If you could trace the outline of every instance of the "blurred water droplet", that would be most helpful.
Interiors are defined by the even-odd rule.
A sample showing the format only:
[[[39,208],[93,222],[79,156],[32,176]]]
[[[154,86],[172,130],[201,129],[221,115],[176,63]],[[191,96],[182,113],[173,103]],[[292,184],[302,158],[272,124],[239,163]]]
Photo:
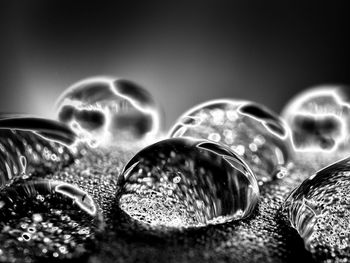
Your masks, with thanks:
[[[70,87],[62,94],[57,103],[57,115],[59,120],[70,125],[71,128],[79,134],[81,140],[88,142],[91,147],[117,145],[120,147],[128,147],[137,144],[146,144],[153,141],[160,131],[161,125],[161,115],[158,107],[150,93],[146,90],[138,85],[128,80],[102,77],[98,78],[90,78],[79,82]]]
[[[284,205],[285,209],[288,213],[288,217],[292,225],[299,233],[304,240],[306,248],[317,255],[320,259],[324,258],[330,260],[330,256],[339,259],[349,258],[350,252],[350,231],[349,227],[350,223],[350,199],[349,195],[350,187],[350,158],[347,158],[323,169],[307,179],[297,188],[293,191],[287,199]]]
[[[65,125],[55,121],[37,118],[23,118],[19,117],[10,119],[0,119],[0,189],[4,185],[11,182],[18,177],[23,176],[27,176],[35,172],[51,171],[65,165],[74,160],[74,152],[72,148],[68,148],[66,145],[74,144],[76,138],[74,133]]]
[[[252,102],[229,100],[214,100],[196,106],[185,113],[179,118],[169,133],[169,137],[190,137],[207,139],[225,144],[242,156],[252,169],[260,182],[261,183],[277,178],[281,168],[284,172],[290,160],[289,151],[289,132],[282,120],[276,115],[265,107]]]
[[[134,156],[125,167],[120,177],[118,194],[117,196],[120,208],[134,219],[155,227],[200,227],[209,224],[217,224],[241,219],[250,215],[258,201],[259,191],[256,179],[252,172],[239,156],[228,148],[218,144],[203,140],[198,140],[187,138],[174,138],[158,142],[144,149]]]
[[[36,262],[39,260],[52,260],[53,257],[62,260],[85,257],[95,245],[96,235],[103,229],[103,220],[94,202],[90,196],[81,190],[74,186],[63,182],[46,180],[37,180],[33,181],[18,182],[4,189],[0,193],[0,236],[0,240],[2,252],[1,258],[8,262],[17,262],[25,258],[29,260],[28,262]]]
[[[296,156],[308,164],[318,169],[335,161],[340,159],[349,154],[350,137],[348,135],[350,131],[349,123],[350,119],[350,108],[348,87],[330,85],[328,86],[321,86],[308,89],[304,91],[292,98],[282,111],[282,115],[291,128],[293,149],[296,151]]]

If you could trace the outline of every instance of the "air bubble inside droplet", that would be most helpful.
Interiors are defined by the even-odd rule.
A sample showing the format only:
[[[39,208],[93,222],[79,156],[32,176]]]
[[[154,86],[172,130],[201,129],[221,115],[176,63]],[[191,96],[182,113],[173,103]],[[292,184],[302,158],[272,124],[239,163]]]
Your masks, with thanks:
[[[350,186],[350,157],[323,169],[307,179],[297,188],[292,192],[286,201],[284,206],[292,226],[296,228],[299,233],[304,240],[306,248],[317,255],[321,256],[330,257],[331,254],[336,255],[337,259],[348,258],[350,251],[350,243],[348,238],[350,235],[349,223],[350,225],[350,200],[349,196]],[[331,252],[324,255],[325,250]]]
[[[185,138],[173,138],[156,143],[144,149],[134,156],[125,167],[119,182],[120,188],[117,195],[119,207],[126,213],[134,219],[155,227],[199,227],[211,224],[217,224],[248,217],[252,212],[258,200],[259,190],[255,177],[249,168],[236,153],[221,145],[212,142]]]
[[[3,205],[0,210],[0,240],[3,250],[3,256],[8,262],[28,258],[32,261],[43,260],[49,260],[53,257],[64,260],[71,259],[77,259],[91,252],[90,249],[95,243],[96,235],[102,231],[103,227],[103,223],[102,218],[90,196],[74,186],[63,182],[46,180],[17,182],[5,188],[0,194],[0,201]],[[85,202],[88,209],[78,202]]]
[[[290,146],[288,128],[278,116],[263,106],[252,102],[231,100],[214,100],[199,105],[189,110],[180,117],[169,133],[169,137],[191,137],[211,140],[226,145],[243,157],[252,169],[260,182],[266,182],[275,179],[274,172],[277,167],[287,166],[291,159],[289,154]],[[201,122],[190,121],[198,118],[202,119]]]
[[[120,147],[129,147],[136,144],[142,144],[152,142],[159,133],[162,125],[159,109],[150,93],[138,85],[128,80],[104,77],[87,79],[77,83],[70,87],[62,94],[57,103],[57,115],[59,120],[70,125],[71,128],[79,134],[81,140],[87,142],[91,147],[116,145]]]

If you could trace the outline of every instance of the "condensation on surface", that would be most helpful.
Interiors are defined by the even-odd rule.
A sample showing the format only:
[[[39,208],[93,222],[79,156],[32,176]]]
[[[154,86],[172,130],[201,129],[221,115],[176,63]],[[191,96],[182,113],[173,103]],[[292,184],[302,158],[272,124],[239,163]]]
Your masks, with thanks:
[[[92,252],[88,262],[97,262],[111,263],[116,261],[127,262],[145,262],[149,261],[164,262],[245,262],[314,262],[304,247],[303,242],[296,231],[289,225],[286,217],[280,213],[280,207],[290,191],[302,182],[302,178],[307,178],[308,172],[299,170],[298,166],[293,168],[290,175],[274,181],[261,188],[259,203],[251,216],[245,219],[212,226],[190,229],[186,228],[182,229],[175,228],[157,229],[148,224],[134,223],[141,221],[134,220],[124,212],[116,208],[115,195],[119,188],[116,182],[124,166],[133,156],[135,152],[121,151],[117,148],[109,149],[94,148],[70,165],[56,171],[52,174],[47,174],[46,178],[64,181],[78,186],[91,195],[103,210],[106,223],[106,228],[98,250]],[[171,182],[178,182],[179,178],[175,176]]]

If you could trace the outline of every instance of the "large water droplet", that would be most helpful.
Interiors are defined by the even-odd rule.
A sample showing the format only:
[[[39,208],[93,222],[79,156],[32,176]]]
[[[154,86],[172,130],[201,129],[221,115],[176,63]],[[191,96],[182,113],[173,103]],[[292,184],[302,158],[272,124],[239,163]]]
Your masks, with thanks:
[[[45,119],[24,117],[18,117],[16,118],[9,118],[0,119],[0,188],[13,180],[17,177],[24,174],[28,175],[35,172],[40,172],[51,171],[69,163],[74,159],[74,155],[71,149],[66,146],[74,143],[76,138],[75,134],[65,125],[58,122]]]
[[[73,85],[62,94],[57,103],[57,113],[59,120],[68,124],[78,133],[82,140],[85,140],[94,147],[98,145],[109,146],[116,143],[119,147],[127,147],[138,143],[144,144],[155,139],[159,132],[161,127],[161,118],[159,108],[150,93],[138,85],[128,80],[102,77],[100,78],[92,78],[84,80]]]
[[[304,240],[307,249],[314,253],[321,259],[330,259],[330,257],[340,258],[348,258],[350,254],[350,231],[349,227],[350,223],[350,199],[349,195],[350,189],[350,158],[347,158],[323,169],[304,181],[301,185],[292,192],[285,202],[285,208],[292,226],[296,229]]]
[[[204,140],[197,140],[189,138],[174,138],[158,142],[144,149],[134,156],[125,167],[120,177],[118,195],[118,202],[121,209],[133,218],[144,223],[157,227],[198,227],[210,224],[217,224],[241,219],[250,215],[258,201],[259,191],[255,177],[250,169],[239,156],[228,148],[218,144]]]
[[[346,87],[336,86],[321,86],[308,89],[301,93],[296,95],[285,107],[282,114],[292,131],[292,139],[293,147],[302,161],[304,161],[318,169],[325,165],[340,159],[348,154],[350,142],[348,134],[350,132],[350,128],[348,124],[350,120],[350,110],[349,97],[347,96]]]
[[[88,254],[95,244],[96,235],[102,230],[103,226],[102,218],[93,200],[87,193],[72,185],[63,182],[46,180],[37,180],[35,181],[25,181],[20,183],[16,183],[6,188],[0,192],[0,240],[2,253],[0,256],[1,261],[9,262],[13,262],[26,259],[26,262],[37,262],[37,260],[69,259],[85,257]]]
[[[179,137],[186,136],[207,139],[227,145],[241,155],[250,166],[260,182],[264,182],[283,177],[287,171],[286,167],[289,161],[289,135],[288,130],[280,118],[268,109],[255,103],[245,101],[227,100],[214,100],[199,105],[189,110],[180,117],[169,133],[169,137]]]

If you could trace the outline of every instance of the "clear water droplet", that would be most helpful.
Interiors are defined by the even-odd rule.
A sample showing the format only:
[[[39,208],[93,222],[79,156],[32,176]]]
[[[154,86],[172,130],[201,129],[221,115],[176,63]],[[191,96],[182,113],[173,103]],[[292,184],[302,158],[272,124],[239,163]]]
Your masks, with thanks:
[[[276,115],[265,107],[248,101],[225,100],[214,100],[196,106],[185,113],[180,117],[169,133],[169,137],[190,137],[207,139],[225,144],[242,156],[252,169],[260,182],[266,182],[276,178],[277,168],[282,168],[287,165],[290,160],[289,151],[289,132],[282,120]]]
[[[30,259],[30,262],[36,262],[39,260],[52,260],[53,257],[63,260],[79,258],[88,254],[95,244],[96,235],[103,229],[103,220],[93,200],[87,193],[72,185],[60,181],[42,180],[29,181],[17,182],[6,188],[0,192],[0,203],[3,204],[0,208],[0,241],[3,254],[2,257],[7,262],[21,261],[24,257]]]
[[[337,259],[344,258],[348,258],[350,251],[350,231],[349,227],[350,223],[350,200],[349,196],[350,186],[350,158],[347,158],[323,169],[307,179],[297,188],[293,191],[287,199],[284,205],[285,210],[292,225],[299,233],[304,240],[306,248],[320,257],[325,257],[329,259],[330,255],[335,255]]]
[[[73,161],[75,155],[73,149],[66,146],[75,143],[76,135],[65,125],[55,121],[37,118],[26,118],[16,117],[18,118],[6,119],[7,118],[0,119],[0,188],[16,179],[16,178],[40,171],[42,172],[51,171],[65,165]]]
[[[173,138],[158,142],[144,149],[134,156],[125,167],[120,177],[118,194],[117,195],[119,207],[130,216],[139,221],[155,227],[174,227],[178,228],[189,227],[199,227],[211,224],[217,224],[248,217],[253,210],[258,200],[259,192],[257,182],[253,173],[240,157],[230,149],[216,143],[188,138]]]
[[[62,94],[57,103],[57,115],[59,120],[67,124],[79,134],[81,140],[86,141],[96,147],[97,144],[101,146],[108,146],[115,144],[121,147],[128,147],[132,144],[143,143],[154,140],[160,131],[161,125],[161,115],[158,107],[150,93],[138,85],[128,80],[103,77],[98,78],[90,78],[79,82],[70,87]]]
[[[350,131],[349,123],[350,119],[350,109],[348,87],[336,86],[320,86],[308,89],[295,96],[285,107],[282,112],[283,117],[291,128],[292,144],[297,156],[304,161],[318,169],[349,154],[350,137],[348,135]]]

